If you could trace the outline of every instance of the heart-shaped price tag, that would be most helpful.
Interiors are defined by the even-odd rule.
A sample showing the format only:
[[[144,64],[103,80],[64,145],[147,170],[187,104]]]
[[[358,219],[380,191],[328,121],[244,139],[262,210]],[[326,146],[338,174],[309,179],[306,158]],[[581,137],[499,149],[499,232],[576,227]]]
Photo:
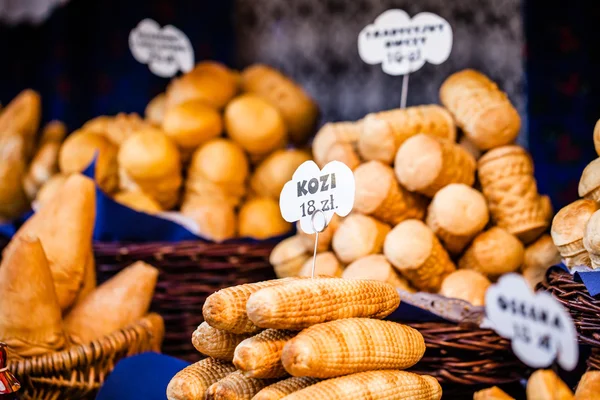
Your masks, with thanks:
[[[552,364],[556,357],[559,364],[566,370],[572,370],[576,367],[578,360],[578,354],[577,333],[572,320],[567,310],[555,299],[550,294],[543,292],[533,293],[524,278],[518,274],[508,274],[500,278],[497,284],[491,286],[486,293],[486,320],[484,325],[493,329],[501,336],[511,339],[512,349],[516,356],[524,363],[533,368],[545,368]]]
[[[159,24],[153,20],[149,19],[144,19],[131,32],[129,36],[129,43],[130,49],[135,59],[140,63],[147,64],[151,72],[158,76],[166,78],[172,77],[179,71],[186,72],[190,71],[194,66],[194,51],[190,41],[186,35],[180,30],[173,26],[169,25],[161,28]]]
[[[306,233],[310,234],[323,230],[331,220],[334,214],[344,217],[350,213],[354,205],[355,189],[355,182],[352,170],[342,162],[334,161],[329,163],[321,170],[314,161],[306,161],[297,168],[293,175],[292,179],[285,184],[282,190],[279,203],[282,216],[288,222],[300,221],[300,228]],[[316,215],[323,216],[317,220]]]

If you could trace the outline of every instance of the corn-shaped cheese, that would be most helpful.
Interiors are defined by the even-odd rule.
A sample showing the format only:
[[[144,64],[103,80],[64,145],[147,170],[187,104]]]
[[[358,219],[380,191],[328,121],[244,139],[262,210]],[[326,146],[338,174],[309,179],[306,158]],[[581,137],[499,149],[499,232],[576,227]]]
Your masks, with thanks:
[[[319,323],[340,319],[358,317],[382,319],[395,310],[401,301],[399,295],[393,286],[383,282],[367,280],[350,280],[334,278],[317,278],[313,279],[303,279],[263,289],[251,295],[247,303],[248,318],[259,327],[278,329],[300,330]]]
[[[264,388],[255,395],[252,400],[279,400],[290,394],[305,388],[319,382],[320,379],[308,377],[292,377],[273,384]]]
[[[211,358],[207,358],[185,368],[179,372],[173,377],[168,385],[166,393],[168,400],[189,400],[204,399],[207,389],[213,384],[235,371],[235,367],[230,363]]]
[[[250,400],[263,388],[275,382],[274,380],[264,379],[256,379],[247,377],[240,371],[235,371],[209,387],[206,393],[206,400]]]
[[[255,283],[239,285],[223,289],[214,293],[207,298],[203,307],[203,316],[205,320],[211,326],[223,330],[239,334],[246,333],[257,333],[260,329],[249,320],[246,311],[246,303],[250,295],[264,288],[275,286],[295,278],[287,278],[279,280],[272,280]]]
[[[425,351],[425,343],[422,335],[415,329],[395,322],[361,318],[351,318],[319,324],[306,329],[288,342],[284,347],[281,358],[284,367],[292,376],[308,376],[322,378],[327,378],[378,369],[406,369],[417,363],[422,357]]]
[[[252,335],[250,334],[236,334],[211,327],[208,323],[204,322],[192,333],[192,343],[198,351],[206,355],[214,358],[228,361],[232,361],[234,356],[234,352],[238,344],[239,344],[245,339]]]
[[[410,372],[395,370],[378,370],[359,373],[338,378],[331,379],[320,382],[286,396],[283,400],[304,400],[308,399],[331,400],[366,399],[409,400],[440,400],[442,395],[442,388],[435,378],[427,375],[419,375]]]
[[[288,375],[281,363],[281,353],[285,344],[296,335],[297,332],[271,329],[267,329],[259,334],[243,341],[236,347],[233,360],[234,364],[239,370],[243,371],[246,376],[254,378],[275,378]]]

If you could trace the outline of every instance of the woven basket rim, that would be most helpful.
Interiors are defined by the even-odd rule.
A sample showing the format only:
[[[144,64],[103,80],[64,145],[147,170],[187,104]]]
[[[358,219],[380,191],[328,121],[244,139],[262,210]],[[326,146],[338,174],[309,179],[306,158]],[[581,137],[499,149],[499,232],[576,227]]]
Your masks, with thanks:
[[[156,313],[149,313],[136,322],[124,328],[86,344],[74,345],[62,350],[48,353],[38,356],[19,359],[12,359],[8,361],[8,369],[18,376],[33,375],[40,375],[36,372],[43,372],[43,374],[66,372],[83,365],[90,365],[107,357],[107,352],[113,354],[123,350],[124,346],[128,346],[131,338],[136,336],[138,331],[150,331],[157,336],[153,341],[159,344],[164,336],[164,323],[162,317]]]
[[[568,272],[557,268],[550,268],[545,277],[538,287],[551,293],[554,298],[569,311],[578,332],[578,336],[579,342],[596,348],[600,347],[600,309],[600,295],[595,296],[591,296],[584,284],[575,280],[574,276]]]
[[[278,242],[274,240],[266,240],[258,242],[236,241],[220,243],[200,241],[158,242],[145,242],[141,243],[135,242],[93,242],[93,248],[94,254],[98,257],[145,257],[150,256],[161,259],[167,257],[197,257],[203,255],[222,256],[247,255],[269,253]]]

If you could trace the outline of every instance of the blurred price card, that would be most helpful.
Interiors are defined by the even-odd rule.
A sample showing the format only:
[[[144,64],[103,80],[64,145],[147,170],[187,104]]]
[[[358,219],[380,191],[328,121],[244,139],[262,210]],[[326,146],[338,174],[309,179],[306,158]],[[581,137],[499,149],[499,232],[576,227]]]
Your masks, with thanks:
[[[283,218],[289,222],[300,221],[300,227],[304,232],[311,234],[324,229],[331,220],[334,213],[342,217],[348,215],[353,208],[355,193],[355,184],[353,172],[348,166],[338,161],[333,161],[324,166],[321,171],[314,161],[305,161],[294,173],[292,179],[285,184],[280,196],[280,208]],[[322,216],[317,221],[315,213]]]
[[[485,326],[493,329],[501,336],[511,339],[513,352],[524,363],[533,368],[544,368],[550,366],[556,358],[561,367],[566,370],[572,370],[576,367],[578,360],[578,354],[577,333],[572,320],[566,309],[548,293],[542,292],[533,293],[522,276],[517,274],[508,274],[500,278],[497,284],[490,287],[486,294],[486,319]]]
[[[190,41],[186,35],[180,30],[173,26],[169,25],[162,28],[158,23],[150,19],[144,19],[131,32],[129,36],[129,43],[130,49],[135,59],[140,63],[147,64],[151,72],[156,75],[161,77],[168,78],[172,77],[180,71],[185,72],[189,72],[194,66],[194,51]]]
[[[427,62],[438,65],[447,60],[451,52],[453,40],[452,28],[448,22],[438,15],[426,12],[420,13],[411,18],[404,10],[392,9],[385,12],[375,19],[374,23],[367,26],[358,34],[358,52],[363,61],[372,65],[381,64],[384,72],[390,75],[404,75],[401,106],[405,108],[408,85],[408,78],[409,74],[418,70]]]

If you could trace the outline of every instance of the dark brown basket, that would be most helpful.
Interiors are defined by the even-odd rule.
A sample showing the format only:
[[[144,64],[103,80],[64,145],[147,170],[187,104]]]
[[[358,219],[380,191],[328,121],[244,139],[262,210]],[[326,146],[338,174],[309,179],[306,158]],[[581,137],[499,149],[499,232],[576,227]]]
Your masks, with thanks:
[[[131,263],[142,260],[158,268],[160,272],[151,310],[160,314],[164,318],[166,331],[163,349],[164,353],[192,362],[200,359],[200,355],[191,344],[191,334],[202,321],[202,306],[207,296],[222,288],[252,282],[275,278],[273,270],[268,261],[269,254],[279,240],[269,240],[261,242],[236,242],[219,244],[198,241],[170,243],[125,244],[121,243],[95,243],[94,247],[99,281],[103,282]]]
[[[509,341],[499,336],[491,330],[483,329],[474,326],[440,322],[430,322],[426,323],[407,323],[421,332],[425,340],[427,349],[425,354],[421,361],[412,368],[413,371],[434,376],[443,384],[470,385],[499,385],[517,381],[529,375],[530,370],[513,355]]]
[[[546,278],[539,286],[549,292],[569,311],[579,335],[579,342],[596,348],[600,347],[600,294],[594,297],[590,295],[584,284],[575,281],[573,275],[565,271],[557,269],[553,269],[547,273]]]
[[[600,348],[594,347],[592,350],[591,354],[587,361],[587,365],[590,370],[600,370]]]
[[[161,317],[156,314],[150,314],[128,327],[89,344],[74,346],[62,351],[55,352],[36,357],[19,360],[9,360],[8,368],[20,381],[22,388],[19,393],[24,400],[90,400],[94,399],[99,389],[118,361],[126,357],[148,351],[159,351],[164,332],[164,325]]]

